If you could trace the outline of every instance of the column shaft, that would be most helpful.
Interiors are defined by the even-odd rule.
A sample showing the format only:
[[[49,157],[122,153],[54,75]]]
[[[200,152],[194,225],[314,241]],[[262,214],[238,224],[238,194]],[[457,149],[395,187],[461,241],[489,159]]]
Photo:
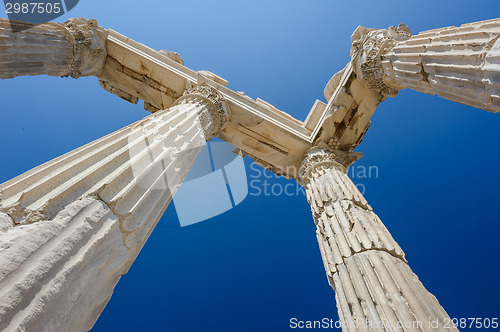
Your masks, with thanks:
[[[383,57],[384,81],[395,88],[409,88],[432,95],[436,94],[444,98],[493,112],[500,112],[500,19],[466,24],[459,27],[450,27],[422,32],[404,41],[398,43]]]
[[[302,177],[317,229],[317,238],[330,285],[335,290],[339,316],[345,331],[444,331],[444,324],[449,317],[433,295],[427,291],[408,265],[403,252],[357,188],[345,173],[346,169],[342,165],[343,159],[329,150],[321,149],[307,153],[302,168]],[[435,329],[429,327],[429,321],[439,321],[439,328]]]
[[[446,99],[493,112],[500,112],[500,19],[465,24],[459,27],[449,27],[422,32],[412,37],[409,28],[404,24],[386,29],[369,29],[359,26],[351,37],[353,44],[351,51],[353,67],[358,79],[367,87],[378,91],[385,96],[395,97],[399,89],[408,88],[431,95],[438,95]]]
[[[48,23],[37,25],[29,23],[4,19],[0,19],[0,78],[4,79],[27,75],[40,75],[45,74],[53,76],[71,76],[75,78],[101,74],[106,57],[106,45],[107,31],[97,26],[97,22],[93,20],[79,19],[71,19],[63,24],[57,23]]]
[[[19,329],[25,331],[85,331],[90,329],[108,301],[121,274],[125,273],[133,262],[193,164],[206,139],[210,140],[218,122],[216,108],[209,99],[200,96],[196,98],[184,98],[178,105],[166,110],[157,112],[146,118],[44,164],[0,185],[0,331],[11,331]]]

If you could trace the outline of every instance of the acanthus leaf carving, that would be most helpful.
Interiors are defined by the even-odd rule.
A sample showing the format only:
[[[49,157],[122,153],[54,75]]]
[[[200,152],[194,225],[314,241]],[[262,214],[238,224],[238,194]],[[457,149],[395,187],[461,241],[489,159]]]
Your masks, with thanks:
[[[383,78],[384,74],[382,64],[382,59],[398,42],[406,40],[411,37],[411,31],[405,24],[400,23],[398,27],[392,26],[387,29],[370,29],[360,26],[356,29],[351,37],[352,45],[351,54],[353,69],[360,80],[367,88],[373,89],[378,91],[387,97],[395,97],[398,93],[398,89],[390,86],[385,83]]]
[[[83,18],[73,18],[66,21],[63,25],[69,33],[66,37],[72,43],[74,50],[70,73],[64,76],[70,76],[76,79],[82,76],[87,76],[98,75],[102,72],[107,55],[106,48],[106,40],[108,35],[108,31],[100,27],[95,19],[88,20]]]

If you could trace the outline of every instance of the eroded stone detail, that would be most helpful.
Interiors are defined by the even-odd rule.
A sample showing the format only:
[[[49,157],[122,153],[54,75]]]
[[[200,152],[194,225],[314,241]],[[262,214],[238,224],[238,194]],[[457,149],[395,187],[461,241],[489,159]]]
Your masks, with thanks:
[[[384,80],[387,84],[396,89],[408,88],[431,95],[437,95],[446,99],[493,112],[500,112],[500,18],[486,21],[471,23],[456,27],[449,27],[422,32],[406,40],[399,43],[384,55],[382,63],[384,72]]]
[[[171,51],[167,50],[161,50],[157,52],[165,56],[182,65],[184,65],[184,62],[181,56],[176,52]]]
[[[46,212],[43,207],[39,209],[34,210],[28,209],[23,207],[19,201],[3,209],[8,216],[12,219],[15,225],[24,225],[40,221],[46,219]]]
[[[103,69],[107,54],[106,49],[107,30],[100,28],[95,20],[88,20],[81,18],[70,19],[65,24],[55,23],[47,23],[38,25],[24,22],[12,21],[1,18],[0,23],[0,49],[6,49],[10,51],[2,55],[4,59],[0,65],[0,78],[4,79],[18,76],[31,75],[71,76],[75,78],[100,74]],[[28,45],[31,52],[25,52]]]
[[[66,21],[64,25],[68,30],[72,38],[70,41],[74,47],[73,59],[70,72],[66,76],[70,76],[74,78],[78,78],[82,76],[97,76],[102,72],[106,58],[106,41],[108,33],[104,28],[99,27],[97,22],[94,18],[89,20],[82,18],[73,18]]]
[[[308,182],[311,178],[311,173],[319,168],[328,168],[332,167],[340,169],[343,173],[347,173],[347,167],[362,157],[362,153],[357,153],[339,150],[321,146],[314,148],[307,152],[303,159],[299,173],[301,180]]]
[[[6,213],[0,212],[0,232],[5,232],[11,229],[15,226],[15,224],[12,218],[7,214]]]
[[[120,278],[127,256],[127,251],[124,247],[119,228],[119,220],[103,202],[91,197],[87,197],[75,201],[64,208],[51,220],[42,220],[32,224],[14,227],[0,233],[0,331],[87,331],[91,328],[110,297],[116,284]]]
[[[387,97],[395,97],[399,91],[393,87],[387,85],[383,80],[384,76],[382,65],[382,57],[393,48],[397,42],[404,41],[411,37],[411,31],[405,24],[401,23],[398,27],[392,26],[387,29],[369,29],[359,26],[355,31],[351,37],[352,45],[351,52],[351,56],[353,64],[353,68],[361,82],[367,87],[379,91]]]
[[[215,133],[223,129],[227,122],[230,115],[230,110],[223,96],[216,89],[211,87],[208,85],[200,85],[187,89],[183,96],[178,99],[173,105],[179,105],[187,103],[196,103],[207,107],[209,113],[205,113],[204,110],[200,113],[200,120],[204,128],[207,128],[206,132],[207,138],[211,138]],[[213,125],[210,129],[206,126],[206,122],[213,123]]]

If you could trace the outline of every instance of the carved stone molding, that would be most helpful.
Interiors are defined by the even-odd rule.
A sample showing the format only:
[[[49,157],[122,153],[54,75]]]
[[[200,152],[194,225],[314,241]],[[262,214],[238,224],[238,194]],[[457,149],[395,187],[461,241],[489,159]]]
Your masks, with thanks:
[[[382,57],[387,53],[395,46],[397,42],[406,40],[411,37],[411,31],[405,24],[400,23],[398,27],[392,26],[387,29],[369,29],[359,26],[355,31],[351,37],[352,44],[351,53],[353,68],[358,77],[365,86],[371,89],[377,90],[387,97],[393,97],[397,95],[398,89],[389,86],[383,81],[384,74],[382,64]]]
[[[68,40],[72,44],[74,49],[73,60],[70,72],[65,76],[69,76],[76,78],[83,76],[99,75],[102,71],[106,58],[106,40],[108,35],[108,31],[100,27],[95,19],[88,20],[84,18],[73,18],[66,21],[63,25],[69,32],[68,36]]]
[[[335,168],[340,170],[345,173],[347,173],[347,168],[361,157],[362,153],[358,152],[356,153],[335,149],[331,149],[325,146],[319,146],[311,149],[305,154],[299,171],[300,180],[304,183],[309,181],[311,176],[312,172],[322,167],[325,168]]]
[[[183,96],[176,100],[173,106],[189,103],[201,104],[207,106],[208,110],[208,114],[204,109],[199,113],[199,117],[202,124],[203,128],[207,128],[205,135],[209,138],[224,128],[230,116],[230,110],[223,96],[214,88],[207,85],[199,85],[194,87],[190,88],[185,91]],[[205,124],[210,123],[210,129],[205,125]]]
[[[176,52],[171,51],[167,50],[161,50],[157,52],[169,58],[182,65],[184,65],[184,62],[181,56]]]

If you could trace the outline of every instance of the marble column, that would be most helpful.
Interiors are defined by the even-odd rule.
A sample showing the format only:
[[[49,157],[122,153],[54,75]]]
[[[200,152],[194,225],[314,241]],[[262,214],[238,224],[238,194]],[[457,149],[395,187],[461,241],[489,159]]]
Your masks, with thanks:
[[[404,24],[384,30],[368,29],[359,26],[352,36],[353,46],[351,53],[356,73],[368,87],[377,89],[387,96],[395,96],[399,89],[409,88],[426,94],[437,95],[446,99],[493,112],[500,112],[500,19],[479,22],[421,32],[417,35],[411,36],[410,31]]]
[[[404,253],[354,184],[347,175],[346,166],[350,165],[351,153],[325,148],[314,148],[304,156],[300,174],[312,211],[317,230],[316,233],[328,280],[335,293],[339,317],[345,331],[436,331],[457,330],[453,328],[446,329],[445,324],[450,319],[435,297],[422,285],[407,263]],[[437,328],[428,325],[437,321]]]
[[[76,79],[82,76],[89,76],[98,75],[102,72],[106,57],[106,41],[108,33],[105,29],[99,27],[96,21],[79,18],[73,18],[63,23],[48,23],[37,25],[25,22],[4,19],[0,19],[0,78],[4,79],[27,75],[40,75],[45,74],[53,76],[71,76]]]
[[[91,328],[111,296],[114,287],[133,262],[193,164],[204,143],[223,127],[229,115],[226,103],[216,90],[207,86],[199,86],[189,90],[172,108],[157,112],[137,122],[46,163],[0,185],[0,331],[87,331]]]

